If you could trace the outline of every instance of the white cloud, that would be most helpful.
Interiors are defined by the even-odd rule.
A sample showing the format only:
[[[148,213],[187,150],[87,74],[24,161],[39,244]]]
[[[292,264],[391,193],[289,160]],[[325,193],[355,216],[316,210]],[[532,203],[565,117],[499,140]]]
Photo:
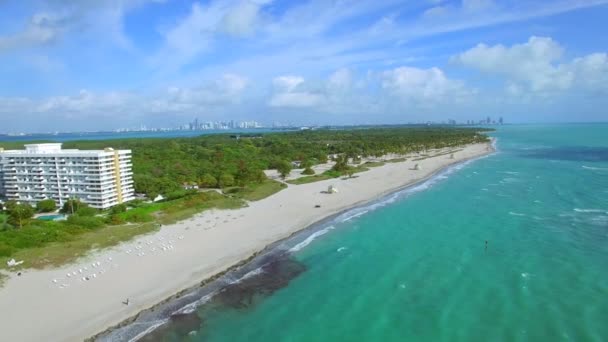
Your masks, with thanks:
[[[592,90],[608,92],[608,53],[594,53],[583,57],[574,59],[567,68],[575,75],[577,84],[579,84]]]
[[[193,3],[189,14],[181,19],[172,27],[162,33],[165,40],[164,46],[153,58],[153,63],[158,66],[170,64],[175,68],[181,67],[212,48],[214,41],[218,38],[218,34],[226,34],[236,37],[249,37],[255,32],[260,20],[260,12],[263,6],[267,5],[271,1],[253,1],[249,0],[233,1],[225,1],[215,0],[203,5],[197,2]]]
[[[341,68],[330,75],[328,82],[328,87],[335,89],[347,89],[352,86],[353,78],[352,72],[346,68]]]
[[[495,5],[493,0],[462,0],[462,8],[467,11],[476,11],[485,10]]]
[[[272,96],[268,103],[269,106],[274,107],[292,107],[296,108],[309,107],[315,107],[321,105],[323,101],[323,95],[304,89],[297,89],[306,82],[301,76],[285,75],[273,78],[273,84],[275,88],[275,92]]]
[[[154,59],[156,64],[173,63],[180,65],[189,61],[208,48],[211,42],[211,36],[221,19],[223,12],[222,8],[217,2],[206,6],[195,3],[191,6],[191,11],[188,16],[184,18],[173,27],[164,33],[165,39],[165,46]]]
[[[295,108],[312,107],[316,107],[322,104],[324,99],[321,95],[308,92],[288,92],[276,94],[272,97],[269,103],[270,107],[290,107]]]
[[[507,82],[507,92],[514,94],[522,93],[522,88],[544,95],[577,87],[594,88],[604,88],[608,78],[608,64],[605,53],[598,53],[575,59],[570,62],[560,63],[565,50],[551,38],[533,36],[526,43],[513,45],[509,47],[502,45],[489,46],[481,44],[452,58],[453,62],[475,69],[487,74],[496,74],[505,77]]]
[[[281,91],[290,92],[295,91],[296,87],[304,82],[304,78],[299,76],[287,75],[283,75],[285,76],[280,76],[273,79],[273,85]]]
[[[213,110],[230,108],[240,103],[241,97],[247,86],[248,82],[246,78],[235,74],[225,74],[212,81],[206,82],[194,87],[170,87],[163,91],[148,94],[128,92],[95,92],[84,89],[73,95],[52,96],[36,100],[27,98],[15,97],[0,97],[0,115],[11,117],[11,121],[24,120],[31,122],[44,121],[50,127],[41,127],[45,130],[52,129],[53,123],[57,122],[59,126],[67,119],[79,122],[83,125],[95,123],[110,125],[117,120],[128,126],[130,122],[141,122],[145,117],[167,115],[184,116],[189,117]],[[94,129],[99,127],[88,127],[88,129]]]
[[[17,49],[46,44],[48,44],[56,40],[61,35],[64,30],[63,23],[65,18],[56,14],[40,12],[33,15],[29,20],[26,26],[21,30],[12,34],[8,34],[0,37],[0,52],[4,51]]]
[[[280,76],[273,80],[275,90],[267,104],[272,107],[311,108],[318,112],[343,114],[348,113],[376,112],[378,108],[395,108],[418,107],[430,108],[452,103],[460,103],[472,97],[476,90],[467,88],[462,81],[450,79],[439,68],[422,69],[404,66],[372,74],[371,78],[363,79],[357,79],[350,69],[341,68],[332,73],[325,79],[313,81],[306,81],[300,76]]]
[[[450,79],[445,75],[443,71],[435,67],[428,69],[422,69],[410,67],[400,67],[394,69],[385,71],[381,73],[381,86],[391,94],[397,96],[401,101],[416,104],[420,104],[428,106],[441,102],[457,102],[462,100],[471,95],[474,91],[465,87],[464,83],[460,81]]]
[[[118,113],[128,112],[131,103],[134,99],[133,94],[122,92],[110,92],[97,94],[86,90],[81,90],[77,95],[71,96],[55,96],[43,100],[32,108],[32,112],[39,113],[62,113],[68,116],[78,115],[83,116],[89,115],[94,116],[112,116]]]
[[[236,6],[225,14],[220,23],[220,30],[234,36],[241,37],[251,36],[254,33],[259,20],[259,12],[261,5],[254,2],[245,0],[236,5]]]

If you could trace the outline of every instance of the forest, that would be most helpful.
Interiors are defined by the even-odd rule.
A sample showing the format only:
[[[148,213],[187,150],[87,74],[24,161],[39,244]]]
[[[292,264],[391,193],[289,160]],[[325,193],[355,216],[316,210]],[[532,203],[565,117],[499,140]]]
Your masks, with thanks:
[[[110,146],[116,149],[132,149],[132,155],[135,191],[154,198],[157,194],[165,195],[181,189],[185,183],[198,185],[204,188],[223,188],[263,182],[266,178],[262,170],[279,168],[287,162],[298,161],[307,166],[327,162],[328,156],[338,154],[353,157],[379,156],[389,153],[403,153],[487,141],[487,136],[479,133],[481,129],[441,127],[398,127],[394,128],[375,128],[365,129],[317,130],[239,135],[231,134],[206,135],[194,138],[164,139],[134,139],[103,141],[81,141],[64,143],[64,148],[99,149]]]

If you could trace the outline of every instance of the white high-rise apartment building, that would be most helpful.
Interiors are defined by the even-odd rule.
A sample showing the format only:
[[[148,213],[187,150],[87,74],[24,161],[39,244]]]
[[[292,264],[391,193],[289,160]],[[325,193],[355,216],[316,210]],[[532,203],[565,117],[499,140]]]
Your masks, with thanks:
[[[38,202],[45,199],[52,199],[60,206],[69,199],[78,199],[94,208],[103,209],[134,199],[134,195],[131,166],[131,150],[115,150],[108,148],[101,150],[86,150],[62,149],[60,143],[47,143],[25,145],[25,150],[6,150],[0,149],[0,195],[9,200],[13,200],[34,205]]]

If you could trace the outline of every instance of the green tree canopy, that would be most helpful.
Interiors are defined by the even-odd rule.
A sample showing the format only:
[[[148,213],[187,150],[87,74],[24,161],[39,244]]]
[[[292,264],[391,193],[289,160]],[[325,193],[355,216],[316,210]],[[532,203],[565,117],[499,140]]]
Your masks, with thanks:
[[[282,179],[285,179],[290,173],[292,169],[292,166],[290,162],[284,160],[280,160],[282,161],[278,162],[276,168],[280,175]]]
[[[46,199],[36,203],[36,208],[38,212],[41,212],[46,213],[55,211],[57,208],[55,201],[52,199]]]
[[[302,172],[302,174],[307,175],[314,175],[315,173],[315,171],[310,167],[306,167]]]
[[[205,173],[201,178],[199,181],[199,186],[203,187],[204,188],[214,188],[218,186],[218,182],[216,178],[211,174],[209,173]]]
[[[111,208],[110,209],[110,215],[114,215],[122,213],[127,211],[127,205],[123,203],[114,206]]]
[[[64,202],[62,209],[60,210],[62,213],[73,214],[77,212],[80,208],[88,206],[86,204],[82,202],[78,199],[69,199],[68,201]]]
[[[233,186],[235,183],[234,177],[230,174],[222,174],[219,178],[219,186],[223,188]]]
[[[9,214],[9,223],[18,226],[22,228],[25,223],[31,218],[33,217],[34,213],[34,208],[28,204],[16,204],[10,209]]]

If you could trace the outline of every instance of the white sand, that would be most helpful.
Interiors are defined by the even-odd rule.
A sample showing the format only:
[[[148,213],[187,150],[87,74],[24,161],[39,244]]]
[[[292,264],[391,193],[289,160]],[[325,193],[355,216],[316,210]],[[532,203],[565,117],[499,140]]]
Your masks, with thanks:
[[[291,185],[286,189],[266,199],[251,203],[249,207],[236,210],[210,210],[177,224],[163,227],[160,231],[110,249],[98,252],[74,264],[59,268],[44,270],[26,270],[21,277],[12,276],[0,290],[0,341],[75,341],[82,340],[124,320],[172,295],[230,267],[268,245],[328,216],[396,189],[420,180],[451,164],[489,153],[489,144],[469,145],[451,160],[449,154],[418,161],[392,163],[358,174],[357,178],[345,180],[335,179],[302,185]],[[331,195],[320,193],[332,184],[339,189],[339,193]],[[421,171],[411,170],[415,164],[420,164]],[[129,306],[121,304],[127,297],[131,301]],[[322,208],[313,208],[318,203]],[[68,277],[68,272],[77,274]],[[86,275],[91,280],[82,280]]]

